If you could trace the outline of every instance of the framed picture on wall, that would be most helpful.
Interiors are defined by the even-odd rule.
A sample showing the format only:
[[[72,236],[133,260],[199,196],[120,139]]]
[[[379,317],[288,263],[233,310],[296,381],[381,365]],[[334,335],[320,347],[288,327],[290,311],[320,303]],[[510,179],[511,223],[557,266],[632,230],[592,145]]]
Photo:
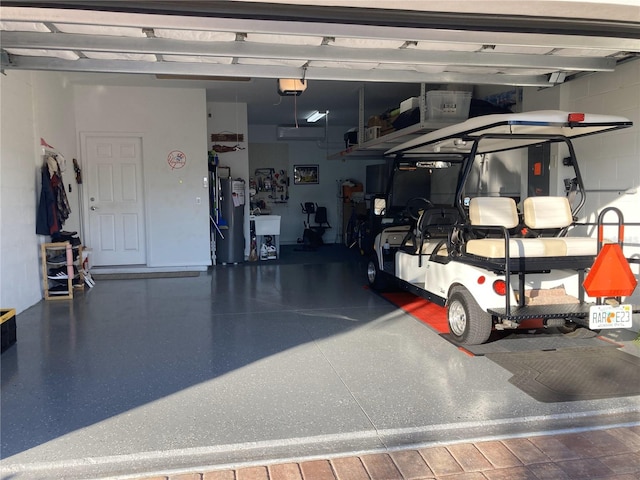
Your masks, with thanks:
[[[294,185],[300,185],[319,184],[319,165],[294,165]]]

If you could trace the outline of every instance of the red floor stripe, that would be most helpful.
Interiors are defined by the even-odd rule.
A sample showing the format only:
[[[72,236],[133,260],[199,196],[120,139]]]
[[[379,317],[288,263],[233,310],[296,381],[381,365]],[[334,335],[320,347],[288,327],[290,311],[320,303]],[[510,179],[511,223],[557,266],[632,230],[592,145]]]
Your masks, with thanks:
[[[441,334],[449,334],[446,309],[426,300],[407,292],[394,292],[392,293],[383,293],[382,296],[389,301],[417,319],[425,323]]]
[[[388,293],[382,293],[382,296],[389,301],[417,319],[428,325],[441,334],[448,334],[449,332],[446,309],[415,295],[408,292],[392,292]],[[536,329],[543,328],[543,322],[539,319],[523,320],[520,324],[520,329]]]

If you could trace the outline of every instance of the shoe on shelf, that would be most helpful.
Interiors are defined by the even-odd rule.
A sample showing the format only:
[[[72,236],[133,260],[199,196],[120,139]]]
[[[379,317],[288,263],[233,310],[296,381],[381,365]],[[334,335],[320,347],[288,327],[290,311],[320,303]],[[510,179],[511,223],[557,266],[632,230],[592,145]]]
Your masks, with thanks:
[[[51,236],[52,241],[57,242],[61,242],[66,241],[75,236],[77,236],[78,232],[76,231],[60,231],[58,232],[52,233]]]
[[[47,276],[50,279],[68,279],[68,270],[66,265],[62,266],[49,269],[49,272]],[[78,275],[78,268],[74,265],[73,267],[74,277]]]
[[[68,279],[68,274],[61,271],[58,272],[54,274],[49,274],[48,277],[49,279],[60,280],[64,280]]]
[[[66,254],[59,254],[61,255],[52,256],[47,258],[47,263],[54,264],[66,264],[67,259],[66,258]]]
[[[48,291],[50,295],[65,295],[69,294],[69,291],[67,286],[63,285],[55,285],[50,287]]]

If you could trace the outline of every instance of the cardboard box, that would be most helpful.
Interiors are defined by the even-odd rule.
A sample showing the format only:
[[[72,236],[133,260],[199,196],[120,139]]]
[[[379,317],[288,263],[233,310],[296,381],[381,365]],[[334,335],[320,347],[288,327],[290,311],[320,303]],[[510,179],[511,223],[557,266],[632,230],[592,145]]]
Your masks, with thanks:
[[[353,186],[344,185],[342,186],[343,200],[344,203],[349,203],[351,200],[352,194],[355,192],[363,192],[363,185],[361,184],[357,184]]]
[[[382,127],[386,125],[386,120],[383,120],[380,116],[374,115],[376,116],[370,116],[367,122],[367,127],[373,127],[377,126]]]

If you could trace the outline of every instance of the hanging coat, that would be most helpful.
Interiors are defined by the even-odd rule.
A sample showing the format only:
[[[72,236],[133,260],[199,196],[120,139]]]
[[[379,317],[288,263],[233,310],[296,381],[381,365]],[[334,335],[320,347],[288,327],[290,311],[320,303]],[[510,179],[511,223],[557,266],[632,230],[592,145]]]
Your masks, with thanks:
[[[71,212],[71,209],[66,194],[63,181],[60,173],[56,173],[51,178],[51,184],[56,200],[56,204],[57,220],[60,228],[68,218]]]
[[[46,164],[41,168],[42,186],[36,217],[36,233],[40,235],[51,235],[58,232],[60,228],[58,221],[56,201],[56,197],[51,185],[51,181],[47,165]]]

